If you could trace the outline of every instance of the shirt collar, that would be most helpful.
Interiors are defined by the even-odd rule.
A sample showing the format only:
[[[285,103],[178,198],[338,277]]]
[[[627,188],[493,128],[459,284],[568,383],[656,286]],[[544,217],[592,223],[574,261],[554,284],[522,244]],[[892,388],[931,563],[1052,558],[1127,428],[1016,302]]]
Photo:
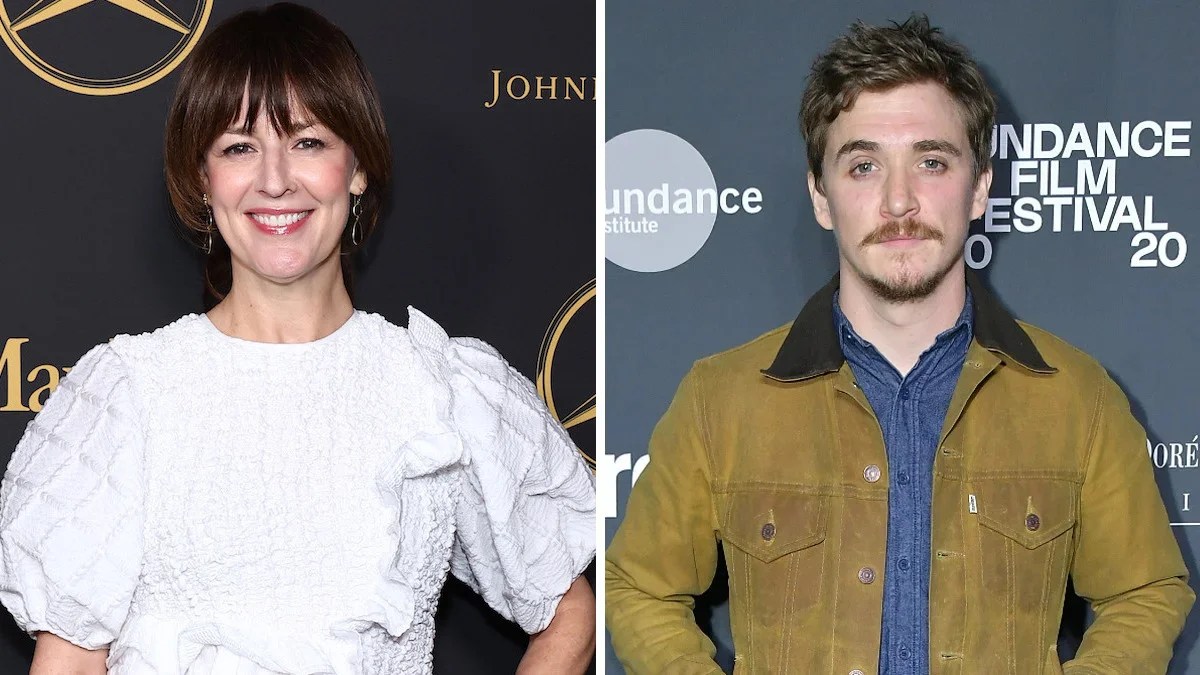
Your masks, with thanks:
[[[832,303],[835,327],[839,338],[839,343],[844,355],[847,339],[853,340],[858,346],[874,348],[872,344],[859,335],[841,309],[838,301],[840,294],[840,290],[835,290]],[[960,331],[966,330],[969,336],[971,334],[973,311],[973,299],[971,289],[967,287],[964,305],[958,317],[953,325],[936,336],[934,346],[944,342]]]
[[[809,299],[791,327],[771,365],[761,372],[773,379],[783,381],[798,381],[837,371],[845,361],[841,347],[837,322],[832,320],[840,278],[836,273],[830,282]],[[966,271],[969,304],[964,306],[964,314],[969,307],[974,311],[958,320],[971,322],[974,339],[983,347],[1033,372],[1048,374],[1058,371],[1047,364],[1028,335],[971,270]]]

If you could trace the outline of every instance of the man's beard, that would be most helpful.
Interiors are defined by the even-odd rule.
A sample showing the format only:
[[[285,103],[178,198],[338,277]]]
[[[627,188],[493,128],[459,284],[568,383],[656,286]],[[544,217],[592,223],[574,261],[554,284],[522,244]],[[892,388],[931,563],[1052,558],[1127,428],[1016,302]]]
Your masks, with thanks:
[[[885,279],[867,274],[862,274],[862,279],[872,293],[886,302],[894,304],[910,303],[922,300],[930,296],[962,258],[961,252],[945,265],[923,278],[912,278],[911,274],[902,273],[900,278],[892,280]],[[943,242],[945,237],[941,232],[917,220],[911,218],[901,221],[888,221],[864,237],[858,247],[862,249],[896,238],[913,238]]]

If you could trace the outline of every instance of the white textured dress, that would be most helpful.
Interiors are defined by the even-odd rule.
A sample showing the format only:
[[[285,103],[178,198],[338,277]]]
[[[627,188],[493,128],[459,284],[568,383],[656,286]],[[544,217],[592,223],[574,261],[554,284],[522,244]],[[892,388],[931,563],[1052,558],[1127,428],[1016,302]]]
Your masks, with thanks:
[[[119,337],[86,353],[30,425],[12,457],[0,495],[0,599],[25,631],[48,631],[89,649],[110,645],[109,674],[429,673],[432,661],[433,613],[448,570],[471,586],[497,611],[531,633],[546,628],[563,593],[594,556],[594,482],[565,432],[547,412],[530,383],[482,341],[449,337],[434,321],[411,309],[408,330],[361,311],[324,339],[302,344],[257,344],[223,335],[202,315],[190,315],[150,334]]]

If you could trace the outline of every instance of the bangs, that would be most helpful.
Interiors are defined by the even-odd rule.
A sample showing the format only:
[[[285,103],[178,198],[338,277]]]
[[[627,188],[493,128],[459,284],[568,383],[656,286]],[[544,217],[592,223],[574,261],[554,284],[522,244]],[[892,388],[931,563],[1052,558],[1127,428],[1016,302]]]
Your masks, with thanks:
[[[346,87],[328,72],[328,35],[316,35],[293,23],[284,31],[276,17],[252,16],[240,30],[236,40],[223,40],[212,46],[207,58],[224,66],[214,72],[208,105],[197,106],[197,131],[204,130],[208,145],[222,133],[240,122],[241,131],[249,135],[263,112],[274,132],[282,136],[290,136],[305,124],[322,123],[343,138],[350,134],[344,121],[351,115],[344,102]]]
[[[278,136],[287,137],[295,133],[302,125],[320,121],[316,119],[305,119],[312,114],[307,112],[308,107],[301,102],[299,94],[286,76],[281,78],[279,73],[264,72],[251,67],[244,81],[237,89],[236,99],[223,98],[225,110],[219,111],[227,114],[217,116],[226,120],[224,126],[218,125],[217,134],[237,126],[241,132],[248,135],[253,133],[261,112],[265,112],[267,122]]]

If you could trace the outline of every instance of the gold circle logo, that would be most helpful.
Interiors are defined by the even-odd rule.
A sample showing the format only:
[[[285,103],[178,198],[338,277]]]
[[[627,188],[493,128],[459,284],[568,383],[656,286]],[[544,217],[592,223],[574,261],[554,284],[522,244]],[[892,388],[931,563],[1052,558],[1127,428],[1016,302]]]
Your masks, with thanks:
[[[143,88],[165,77],[186,58],[204,31],[212,8],[212,0],[195,0],[190,12],[177,13],[160,0],[38,0],[14,16],[9,16],[13,0],[0,0],[0,35],[13,53],[25,66],[45,81],[72,92],[99,96],[125,94]],[[65,66],[55,66],[31,47],[25,31],[42,24],[37,30],[47,30],[69,13],[94,3],[104,5],[104,9],[128,12],[154,24],[169,37],[162,39],[159,47],[131,72],[120,75],[91,76],[68,72]],[[89,40],[88,45],[99,45],[103,42]],[[55,43],[44,35],[46,45]]]
[[[596,418],[596,397],[595,393],[565,416],[560,414],[555,402],[552,385],[552,374],[555,356],[561,339],[569,323],[582,308],[596,297],[596,282],[594,278],[582,286],[561,306],[545,333],[539,354],[536,378],[537,391],[554,417],[567,429]],[[595,469],[595,459],[580,451],[585,460]]]

